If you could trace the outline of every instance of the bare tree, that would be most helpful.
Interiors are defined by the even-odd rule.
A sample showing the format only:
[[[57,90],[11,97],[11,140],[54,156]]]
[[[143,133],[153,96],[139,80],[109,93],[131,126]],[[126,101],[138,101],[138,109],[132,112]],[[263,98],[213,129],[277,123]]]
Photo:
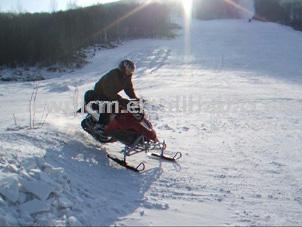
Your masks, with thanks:
[[[79,102],[79,91],[78,87],[76,87],[73,94],[73,104],[74,112],[73,110],[74,114],[74,118],[75,117],[77,113],[76,113],[78,108]]]
[[[29,116],[30,114],[29,119],[30,117],[29,122],[29,126],[31,129],[35,127],[35,122],[36,106],[36,100],[38,92],[38,87],[36,83],[33,89],[29,103]]]
[[[78,7],[77,4],[77,0],[68,0],[66,8],[69,9],[74,9]]]
[[[55,0],[50,0],[50,11],[52,12],[56,12],[58,7],[57,1]]]
[[[17,4],[16,2],[17,6],[16,4],[16,9],[18,13],[22,13],[23,11],[23,7],[21,1],[22,0],[17,0]]]

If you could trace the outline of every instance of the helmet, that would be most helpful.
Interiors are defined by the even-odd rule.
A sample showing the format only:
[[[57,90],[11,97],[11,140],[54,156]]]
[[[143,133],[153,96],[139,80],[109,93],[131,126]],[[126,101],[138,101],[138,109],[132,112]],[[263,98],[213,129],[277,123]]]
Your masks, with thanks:
[[[126,60],[121,61],[119,65],[119,68],[124,74],[131,75],[134,73],[136,67],[134,63],[130,60],[126,59]]]

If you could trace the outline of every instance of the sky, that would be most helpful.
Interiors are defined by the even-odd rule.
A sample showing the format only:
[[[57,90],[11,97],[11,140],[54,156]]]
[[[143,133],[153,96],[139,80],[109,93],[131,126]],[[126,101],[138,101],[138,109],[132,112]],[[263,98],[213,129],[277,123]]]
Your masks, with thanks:
[[[8,11],[21,12],[19,11],[26,12],[40,12],[53,11],[54,7],[57,10],[64,10],[66,9],[69,2],[74,2],[79,6],[86,6],[91,5],[97,3],[106,3],[116,1],[118,0],[0,0],[0,11]]]

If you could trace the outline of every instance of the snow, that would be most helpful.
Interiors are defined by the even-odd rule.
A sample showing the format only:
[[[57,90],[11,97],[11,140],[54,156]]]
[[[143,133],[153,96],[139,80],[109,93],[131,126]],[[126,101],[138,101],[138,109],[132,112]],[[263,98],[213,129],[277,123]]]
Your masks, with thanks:
[[[17,201],[19,196],[18,179],[16,174],[10,173],[6,173],[0,172],[0,194],[5,198],[12,202],[16,202]]]
[[[22,204],[19,208],[21,211],[31,215],[34,214],[42,212],[47,212],[49,209],[45,202],[35,199],[33,200],[32,200]]]
[[[63,197],[64,198],[60,198],[58,204],[59,207],[62,208],[69,208],[73,206],[73,203],[69,200],[68,199]]]
[[[25,180],[23,181],[22,182],[22,186],[25,188],[26,192],[32,193],[33,194],[39,198],[41,200],[46,200],[51,192],[54,192],[54,188],[52,188],[49,184],[41,182],[41,181],[32,180],[32,181]]]
[[[115,49],[100,50],[84,68],[38,82],[36,121],[40,121],[45,104],[49,114],[43,127],[29,130],[29,101],[35,82],[0,83],[0,101],[1,105],[0,124],[0,225],[195,225],[302,225],[302,219],[302,178],[301,157],[302,139],[302,69],[300,65],[302,49],[302,33],[285,26],[254,21],[250,23],[246,20],[220,20],[216,21],[193,21],[191,39],[192,51],[190,56],[184,56],[184,37],[181,33],[175,40],[135,40],[127,42]],[[119,167],[107,159],[106,152],[118,155],[120,144],[101,145],[83,131],[80,126],[81,116],[74,116],[72,111],[80,105],[85,90],[90,89],[103,73],[109,70],[127,56],[137,63],[138,71],[134,79],[138,94],[148,100],[148,114],[161,139],[165,139],[171,152],[183,152],[183,158],[176,163],[162,162],[140,154],[128,160],[134,164],[145,161],[147,169],[143,174],[137,174]],[[15,114],[16,126],[11,115]]]

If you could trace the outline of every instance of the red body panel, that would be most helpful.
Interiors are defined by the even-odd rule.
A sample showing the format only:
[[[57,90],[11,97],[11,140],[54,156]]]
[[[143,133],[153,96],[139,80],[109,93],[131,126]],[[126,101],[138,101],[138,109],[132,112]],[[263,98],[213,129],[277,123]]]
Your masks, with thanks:
[[[125,131],[130,130],[137,133],[138,135],[142,135],[148,140],[154,141],[158,141],[157,138],[156,134],[150,122],[144,118],[143,120],[139,122],[132,114],[128,113],[126,114],[121,114],[119,115],[107,125],[105,129],[105,133],[109,135],[113,134],[114,132]]]

